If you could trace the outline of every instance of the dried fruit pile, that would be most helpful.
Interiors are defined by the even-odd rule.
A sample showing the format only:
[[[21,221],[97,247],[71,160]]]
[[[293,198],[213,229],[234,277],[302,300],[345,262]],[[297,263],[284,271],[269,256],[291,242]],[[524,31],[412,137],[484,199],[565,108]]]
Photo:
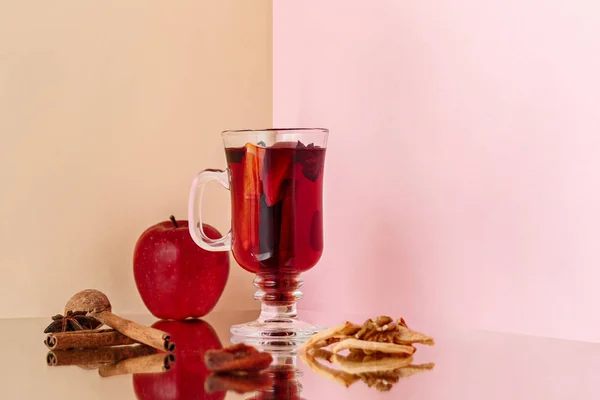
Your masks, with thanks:
[[[360,380],[370,387],[374,387],[380,391],[389,391],[396,382],[400,379],[434,367],[433,363],[418,365],[412,365],[413,354],[416,350],[414,344],[435,345],[434,339],[421,333],[409,329],[404,319],[400,318],[396,322],[388,316],[380,316],[374,319],[367,320],[362,326],[349,322],[330,328],[315,335],[302,346],[304,350],[302,357],[308,366],[316,372],[347,387]],[[338,368],[333,368],[321,363],[317,359],[325,360]],[[339,354],[345,350],[349,350],[348,355]]]

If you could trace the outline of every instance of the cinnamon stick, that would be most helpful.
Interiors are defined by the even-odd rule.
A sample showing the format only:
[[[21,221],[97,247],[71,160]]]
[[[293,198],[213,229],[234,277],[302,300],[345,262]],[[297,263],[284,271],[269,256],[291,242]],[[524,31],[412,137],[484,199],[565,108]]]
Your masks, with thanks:
[[[143,343],[160,350],[165,350],[171,353],[175,348],[175,344],[170,341],[170,335],[167,333],[151,327],[145,326],[118,316],[107,310],[96,313],[91,313],[92,316],[105,324],[127,336],[136,339],[138,342]]]
[[[68,332],[49,333],[44,342],[50,350],[59,350],[77,348],[92,348],[110,346],[128,345],[137,343],[136,341],[112,329],[105,329],[94,331],[89,330]]]
[[[157,350],[151,347],[143,345],[137,345],[133,346],[124,346],[106,347],[79,349],[57,350],[49,351],[46,357],[47,365],[50,366],[76,365],[81,366],[90,366],[93,368],[97,368],[99,364],[108,364],[118,362],[125,359],[155,354]]]
[[[112,313],[112,306],[107,296],[103,293],[94,289],[87,289],[77,293],[70,298],[65,307],[65,314],[72,312],[86,312],[88,316],[92,317],[114,329],[126,336],[132,338],[141,343],[146,344],[160,350],[165,350],[170,352],[175,349],[175,344],[171,342],[169,334],[154,328],[136,323],[118,316]]]
[[[161,353],[140,357],[126,359],[112,364],[104,365],[99,368],[99,375],[102,377],[109,377],[118,375],[138,373],[158,373],[167,371],[171,368],[171,364],[175,363],[175,356],[170,353]]]

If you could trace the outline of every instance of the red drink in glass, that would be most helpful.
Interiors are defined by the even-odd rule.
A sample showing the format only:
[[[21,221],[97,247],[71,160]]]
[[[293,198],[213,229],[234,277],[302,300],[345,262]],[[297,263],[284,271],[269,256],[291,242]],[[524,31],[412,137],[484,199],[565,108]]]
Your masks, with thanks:
[[[230,172],[230,187],[232,202],[232,214],[233,254],[238,263],[247,270],[254,273],[285,274],[295,274],[303,272],[313,267],[321,256],[323,248],[322,211],[322,180],[325,149],[321,148],[304,146],[300,143],[279,143],[273,147],[267,148],[249,144],[242,148],[226,148],[227,161]]]
[[[315,266],[323,252],[323,213],[322,206],[323,184],[323,171],[328,133],[326,129],[301,129],[281,129],[226,131],[222,133],[228,167],[227,171],[211,170],[202,171],[193,182],[190,198],[188,218],[191,236],[200,247],[210,251],[232,251],[234,258],[246,270],[256,274],[255,285],[258,289],[254,297],[262,303],[261,314],[257,321],[233,326],[230,331],[236,336],[253,338],[280,337],[284,336],[304,340],[316,332],[319,328],[298,320],[296,314],[296,301],[301,298],[300,288],[302,281],[300,274]],[[231,191],[232,229],[226,236],[220,239],[211,239],[202,230],[201,199],[206,182],[216,180]]]

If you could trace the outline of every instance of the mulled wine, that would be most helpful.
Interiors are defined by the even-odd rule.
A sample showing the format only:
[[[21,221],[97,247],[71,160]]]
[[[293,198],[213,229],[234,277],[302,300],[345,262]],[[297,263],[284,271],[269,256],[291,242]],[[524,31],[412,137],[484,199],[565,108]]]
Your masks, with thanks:
[[[313,267],[321,256],[323,248],[322,207],[322,184],[325,149],[310,144],[306,145],[300,142],[280,142],[270,147],[258,146],[250,143],[240,148],[229,148],[225,149],[230,175],[230,187],[232,203],[232,248],[235,259],[245,269],[254,273],[285,274],[295,274],[303,272]]]

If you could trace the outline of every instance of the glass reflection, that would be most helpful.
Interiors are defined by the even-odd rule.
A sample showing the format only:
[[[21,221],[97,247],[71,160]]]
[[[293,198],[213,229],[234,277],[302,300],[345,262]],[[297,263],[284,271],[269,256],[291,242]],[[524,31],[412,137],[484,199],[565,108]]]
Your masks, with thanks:
[[[248,342],[244,339],[237,337],[231,337],[231,343],[239,343],[243,342],[256,348],[260,351],[268,352],[273,356],[273,361],[269,368],[260,374],[260,378],[256,378],[254,383],[258,385],[260,380],[261,386],[247,392],[255,392],[246,400],[307,400],[301,397],[303,387],[300,381],[302,374],[297,367],[298,350],[301,343],[295,340],[285,341],[270,341],[261,342],[255,339]]]

